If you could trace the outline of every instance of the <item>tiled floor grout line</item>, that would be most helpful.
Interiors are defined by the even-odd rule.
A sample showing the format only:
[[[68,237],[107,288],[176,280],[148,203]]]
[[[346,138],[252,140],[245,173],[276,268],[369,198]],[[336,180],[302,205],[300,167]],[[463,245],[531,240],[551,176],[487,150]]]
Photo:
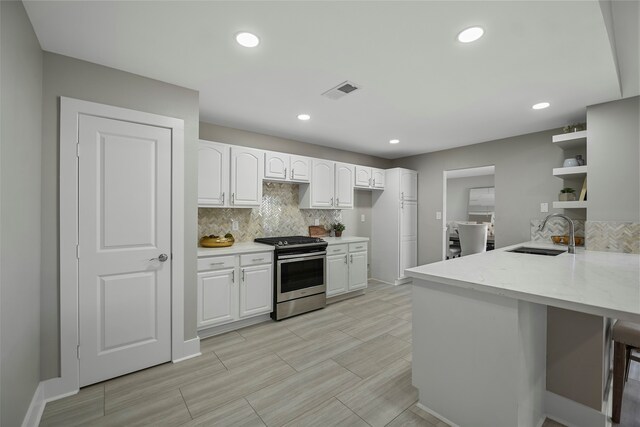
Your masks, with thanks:
[[[193,421],[194,418],[193,415],[192,415],[188,405],[180,387],[178,387],[178,391],[180,392],[182,399],[188,412],[190,417]]]
[[[242,397],[243,401],[244,399],[254,412],[265,426],[269,426],[267,424],[258,412],[251,404],[246,397]]]

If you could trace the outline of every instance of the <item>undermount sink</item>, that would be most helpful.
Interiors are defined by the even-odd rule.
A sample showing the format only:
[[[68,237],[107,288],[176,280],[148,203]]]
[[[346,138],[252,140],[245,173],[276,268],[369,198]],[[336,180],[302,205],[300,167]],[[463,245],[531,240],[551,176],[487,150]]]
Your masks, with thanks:
[[[506,252],[511,252],[527,254],[531,254],[549,256],[556,256],[566,252],[566,250],[549,249],[539,248],[526,247],[522,246],[508,251]]]

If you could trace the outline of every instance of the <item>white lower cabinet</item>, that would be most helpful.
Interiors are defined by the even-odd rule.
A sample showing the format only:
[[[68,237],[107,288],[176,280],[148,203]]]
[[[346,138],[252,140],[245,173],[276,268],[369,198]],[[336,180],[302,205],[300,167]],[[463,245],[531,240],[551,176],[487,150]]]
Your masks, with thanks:
[[[251,317],[271,313],[273,303],[273,254],[270,252],[198,258],[197,300],[197,329],[203,329],[222,325]]]
[[[356,244],[332,245],[328,247],[328,252],[326,266],[327,298],[350,292],[367,288],[368,279],[367,262],[368,262],[367,243],[362,242]]]
[[[197,317],[197,328],[215,326],[234,321],[237,317],[237,288],[235,285],[235,268],[216,271],[208,271],[198,273],[198,277],[197,296],[198,300]]]
[[[273,295],[273,288],[272,284],[273,272],[273,268],[272,264],[264,264],[255,266],[241,267],[240,296],[240,318],[248,317],[261,314],[269,313],[272,311]]]

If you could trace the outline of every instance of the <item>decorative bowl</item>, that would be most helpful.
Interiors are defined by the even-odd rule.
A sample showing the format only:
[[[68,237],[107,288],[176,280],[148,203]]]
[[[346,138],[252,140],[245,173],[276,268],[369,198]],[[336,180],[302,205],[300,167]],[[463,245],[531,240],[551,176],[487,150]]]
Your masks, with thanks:
[[[555,235],[557,236],[551,236],[551,239],[555,244],[568,245],[569,241],[569,235],[559,236]],[[584,245],[584,237],[578,236],[574,236],[576,246],[580,246]]]
[[[236,239],[232,238],[227,238],[223,236],[209,237],[211,236],[204,236],[199,240],[200,246],[209,248],[224,247],[229,247],[233,245]]]

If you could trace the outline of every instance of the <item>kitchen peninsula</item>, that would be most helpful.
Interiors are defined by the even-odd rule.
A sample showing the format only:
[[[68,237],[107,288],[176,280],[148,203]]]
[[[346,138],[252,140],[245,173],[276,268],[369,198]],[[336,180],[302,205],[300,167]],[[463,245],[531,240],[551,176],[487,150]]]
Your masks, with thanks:
[[[623,319],[640,322],[640,259],[638,255],[578,250],[576,254],[561,253],[557,257],[509,252],[520,246],[558,249],[557,246],[529,242],[493,251],[407,269],[406,274],[413,279],[413,383],[419,390],[419,405],[453,425],[497,427],[532,427],[541,425],[546,416],[571,425],[604,427],[608,422],[610,386],[610,332],[612,319]]]

